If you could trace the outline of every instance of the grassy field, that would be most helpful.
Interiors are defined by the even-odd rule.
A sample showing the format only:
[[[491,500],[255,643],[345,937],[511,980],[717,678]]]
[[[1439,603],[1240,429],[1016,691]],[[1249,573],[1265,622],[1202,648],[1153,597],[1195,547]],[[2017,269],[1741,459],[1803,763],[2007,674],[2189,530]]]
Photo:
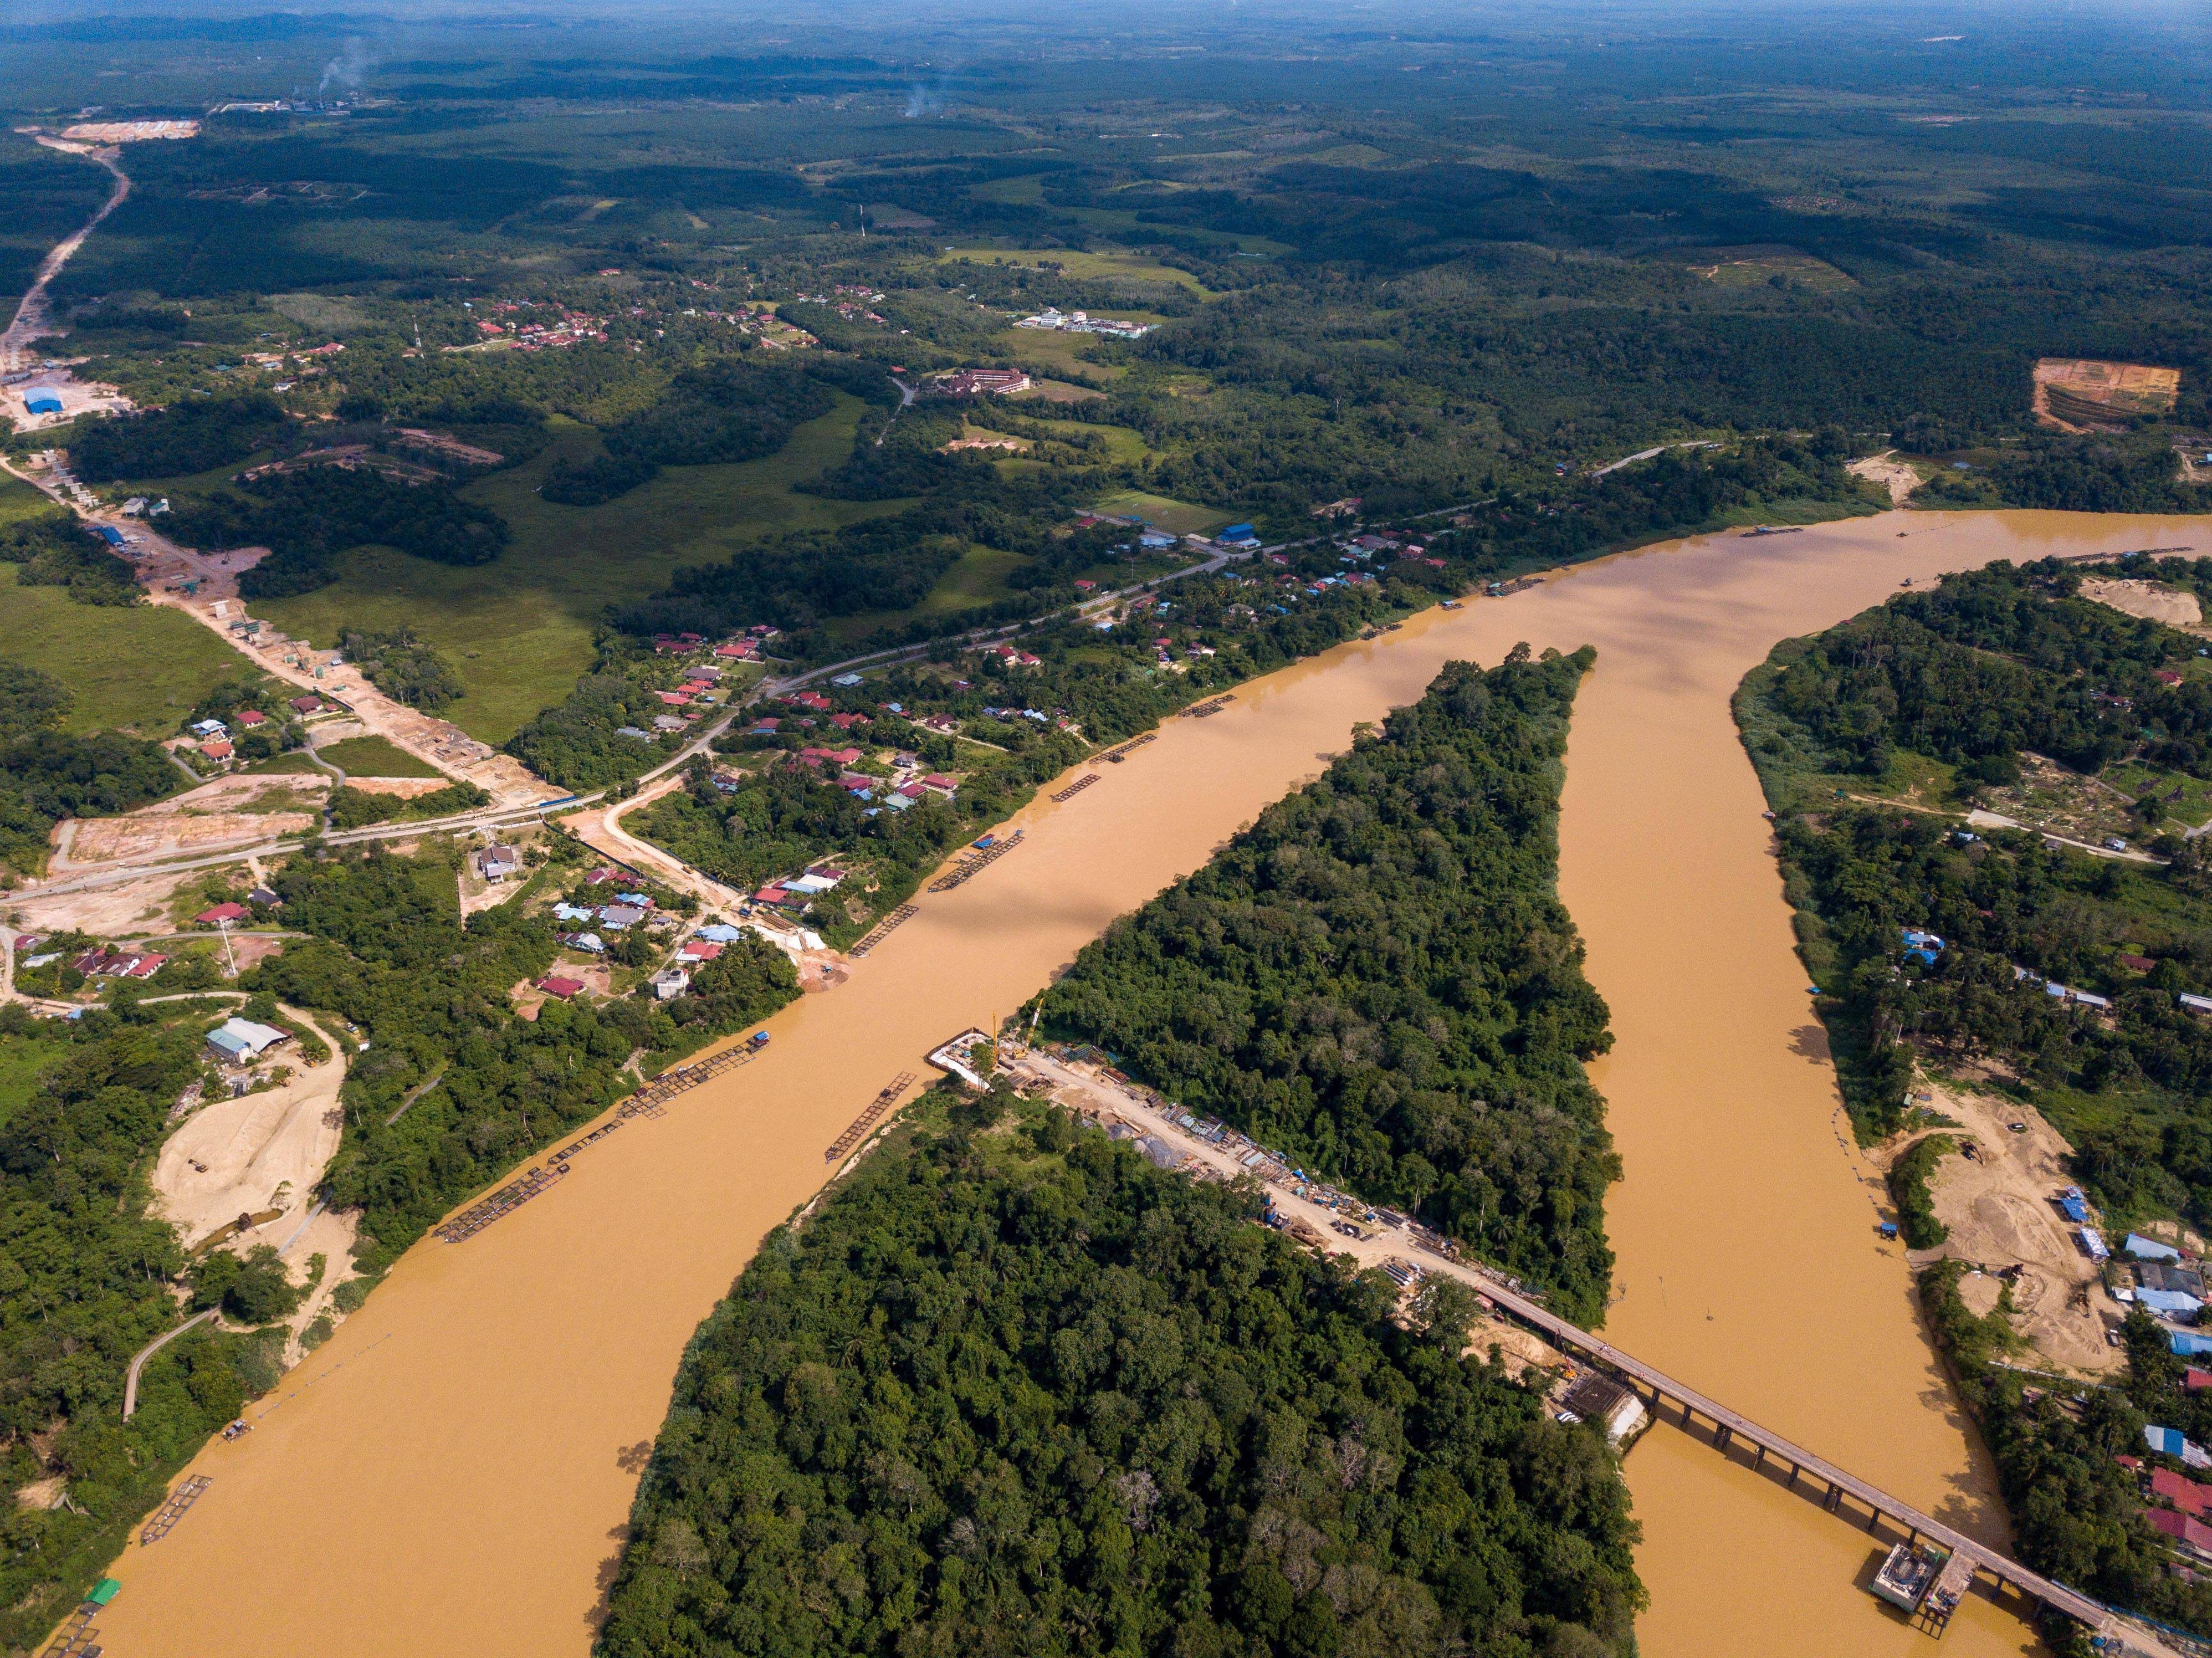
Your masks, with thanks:
[[[0,525],[61,509],[38,489],[9,474],[0,473]]]
[[[1686,255],[1686,262],[1692,271],[1723,287],[1750,287],[1769,283],[1775,276],[1822,293],[1853,289],[1859,285],[1844,272],[1819,258],[1792,248],[1753,246],[1694,251]]]
[[[589,453],[596,440],[587,428],[564,423],[540,457],[468,486],[464,494],[505,515],[514,531],[512,548],[493,564],[470,568],[440,566],[381,548],[362,551],[346,580],[306,596],[257,604],[255,610],[291,634],[327,645],[343,624],[383,630],[407,624],[453,662],[465,693],[445,714],[482,741],[501,742],[541,709],[562,699],[592,662],[594,630],[607,607],[659,592],[677,566],[719,561],[766,532],[835,526],[895,510],[903,504],[833,501],[794,493],[791,486],[844,459],[863,404],[841,393],[836,410],[801,427],[781,452],[757,462],[669,469],[653,481],[599,507],[570,507],[546,502],[534,492],[555,458]]]
[[[954,247],[938,256],[936,263],[951,263],[966,259],[983,264],[1000,263],[1040,267],[1048,262],[1060,265],[1066,276],[1078,279],[1123,279],[1176,284],[1206,299],[1217,295],[1188,270],[1162,264],[1145,254],[1112,251],[1009,248],[972,246]],[[1133,220],[1135,215],[1108,212],[1105,218]],[[999,181],[1035,185],[1035,179]],[[982,186],[975,193],[982,193],[991,186]]]
[[[155,738],[173,735],[181,717],[212,687],[228,679],[258,680],[260,671],[210,632],[172,610],[148,606],[110,607],[76,604],[58,588],[18,588],[16,567],[0,564],[0,655],[52,674],[74,699],[64,725],[71,732],[115,729]]]
[[[1091,361],[1085,354],[1097,341],[1094,336],[1009,326],[994,337],[991,344],[1000,355],[1028,363],[1042,363],[1055,371],[1055,376],[1075,383],[1109,381],[1127,373],[1121,366]]]
[[[402,750],[382,736],[367,735],[317,747],[322,758],[353,776],[383,778],[432,778],[444,775],[434,767]]]
[[[1139,516],[1156,526],[1176,534],[1207,533],[1230,524],[1233,515],[1219,510],[1143,492],[1122,490],[1105,495],[1094,503],[1094,511],[1112,514]]]
[[[240,774],[319,774],[319,770],[305,754],[298,751],[289,751],[240,768]]]
[[[33,1035],[16,1036],[0,1047],[0,1124],[4,1124],[13,1113],[32,1099],[39,1074],[68,1051],[68,1043]]]

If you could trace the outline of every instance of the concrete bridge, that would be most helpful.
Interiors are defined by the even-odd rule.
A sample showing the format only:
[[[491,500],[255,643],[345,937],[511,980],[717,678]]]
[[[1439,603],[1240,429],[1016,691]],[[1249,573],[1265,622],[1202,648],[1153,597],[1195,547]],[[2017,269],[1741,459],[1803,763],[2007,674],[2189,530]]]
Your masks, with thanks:
[[[1637,1391],[1657,1416],[1670,1403],[1686,1430],[1700,1419],[1712,1424],[1712,1444],[1725,1454],[1739,1441],[1753,1448],[1753,1466],[1760,1469],[1770,1459],[1786,1467],[1789,1487],[1809,1479],[1828,1511],[1864,1517],[1865,1528],[1873,1532],[1886,1520],[1910,1541],[1929,1540],[1971,1564],[1976,1575],[2100,1631],[2112,1625],[2112,1613],[2094,1600],[2046,1578],[1675,1380],[1483,1275],[1465,1272],[1461,1272],[1503,1311],[1540,1333],[1551,1345],[1610,1371]]]
[[[1692,1432],[1699,1421],[1713,1424],[1710,1442],[1725,1455],[1747,1445],[1754,1470],[1772,1461],[1784,1469],[1784,1484],[1794,1490],[1802,1482],[1824,1508],[1875,1532],[1886,1522],[1907,1541],[1925,1540],[1948,1550],[1997,1591],[2040,1603],[2100,1633],[2121,1627],[2121,1617],[2102,1604],[2013,1560],[1557,1315],[1473,1263],[1436,1253],[1403,1226],[1390,1225],[1375,1234],[1328,1242],[1328,1248],[1350,1254],[1363,1266],[1378,1266],[1392,1256],[1416,1258],[1424,1272],[1454,1276],[1486,1298],[1500,1314],[1531,1329],[1554,1348],[1611,1373],[1638,1394],[1656,1416],[1667,1415]],[[1182,1128],[1144,1091],[1079,1067],[1042,1050],[1029,1049],[1016,1065],[1056,1089],[1073,1090],[1095,1109],[1108,1109],[1230,1179],[1248,1171],[1239,1159],[1244,1143],[1231,1149],[1206,1141]],[[1269,1193],[1277,1209],[1321,1229],[1340,1218],[1277,1183]],[[2139,1652],[2172,1650],[2130,1619],[2127,1637]]]

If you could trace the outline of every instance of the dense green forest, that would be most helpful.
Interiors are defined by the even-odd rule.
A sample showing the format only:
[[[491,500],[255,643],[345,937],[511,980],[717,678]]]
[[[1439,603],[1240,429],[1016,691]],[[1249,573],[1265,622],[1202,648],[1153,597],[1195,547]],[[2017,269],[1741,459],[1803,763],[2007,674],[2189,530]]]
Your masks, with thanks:
[[[878,1151],[799,1228],[775,1233],[687,1350],[671,1416],[641,1483],[599,1650],[612,1658],[684,1654],[1053,1652],[1209,1658],[1392,1658],[1408,1654],[1626,1655],[1643,1594],[1629,1554],[1636,1533],[1613,1457],[1596,1430],[1558,1423],[1541,1396],[1461,1352],[1468,1329],[1458,1301],[1437,1297],[1406,1327],[1389,1318],[1395,1287],[1310,1255],[1257,1225],[1258,1193],[1166,1175],[1051,1109],[1024,1107],[1009,1128],[998,1093],[935,1115],[914,1144]]]
[[[1582,1063],[1610,1046],[1605,1005],[1582,975],[1580,938],[1556,895],[1556,811],[1568,712],[1592,653],[1531,660],[1524,646],[1497,670],[1449,664],[1419,702],[1399,710],[1314,783],[1273,806],[1212,862],[1088,945],[1045,999],[1043,1029],[1107,1048],[1127,1070],[1194,1108],[1212,1113],[1372,1201],[1401,1205],[1551,1293],[1562,1315],[1591,1321],[1601,1315],[1611,1266],[1601,1206],[1620,1167]]]
[[[489,509],[463,500],[443,483],[403,483],[372,469],[321,465],[238,482],[230,488],[176,499],[166,531],[185,544],[211,550],[265,544],[272,553],[240,576],[240,592],[248,598],[279,597],[313,591],[339,578],[340,554],[367,543],[383,544],[431,562],[465,567],[490,562],[507,547],[510,535],[505,520]]]
[[[120,1419],[125,1367],[131,1354],[180,1319],[170,1288],[199,1283],[224,1302],[232,1268],[191,1267],[171,1227],[149,1216],[148,1169],[178,1096],[203,1078],[203,1035],[222,1014],[185,1005],[142,1006],[130,1000],[69,1022],[35,1022],[15,1004],[0,1010],[0,1446],[10,1499],[0,1537],[0,1643],[27,1651],[100,1573],[135,1522],[158,1503],[179,1467],[254,1393],[273,1386],[280,1371],[268,1343],[203,1329],[171,1344],[144,1371],[137,1414]],[[277,1315],[230,1297],[227,1308],[252,1324]],[[12,1495],[49,1480],[26,1498]]]
[[[190,400],[153,412],[114,418],[84,417],[75,422],[64,437],[73,469],[82,480],[93,483],[196,474],[244,460],[286,423],[286,409],[271,394],[258,392]]]
[[[635,1054],[665,1062],[762,1017],[799,993],[795,975],[783,953],[750,935],[696,974],[691,995],[665,1005],[635,997],[597,1003],[550,1001],[533,1022],[516,1017],[508,1001],[514,984],[544,975],[556,951],[551,926],[514,901],[460,918],[454,878],[458,853],[434,847],[410,859],[371,847],[325,858],[300,854],[271,877],[286,925],[310,936],[244,975],[240,983],[305,1007],[326,1010],[362,1028],[369,1048],[354,1060],[344,1089],[345,1134],[325,1177],[331,1203],[362,1209],[360,1268],[379,1272],[441,1214],[558,1135],[604,1109],[635,1084],[617,1072]],[[437,1083],[393,1121],[408,1093],[434,1078]]]
[[[15,565],[18,586],[56,586],[64,588],[73,601],[88,604],[124,605],[138,604],[143,598],[131,568],[67,512],[58,510],[0,525],[0,562]]]
[[[606,429],[604,454],[580,465],[556,463],[543,488],[548,500],[579,506],[599,505],[653,477],[661,466],[744,461],[774,453],[787,441],[795,423],[827,412],[833,404],[828,387],[797,367],[764,370],[744,360],[723,359],[678,374],[664,396],[651,407]]]

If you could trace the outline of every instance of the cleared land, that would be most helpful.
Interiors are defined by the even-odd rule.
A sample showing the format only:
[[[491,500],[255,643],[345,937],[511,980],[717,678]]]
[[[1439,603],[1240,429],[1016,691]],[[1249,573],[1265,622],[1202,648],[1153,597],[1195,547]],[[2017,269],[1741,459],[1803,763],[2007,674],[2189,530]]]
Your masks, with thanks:
[[[1117,278],[1175,284],[1207,299],[1216,295],[1191,272],[1161,263],[1142,253],[1107,251],[1012,248],[967,246],[951,248],[936,258],[939,264],[969,260],[980,264],[1001,264],[1040,268],[1056,264],[1067,277],[1085,280]],[[1009,198],[988,185],[978,188],[975,193]],[[1134,220],[1134,215],[1107,211],[1102,216]],[[1036,179],[996,181],[1036,187]]]
[[[903,502],[842,502],[798,494],[791,488],[846,459],[863,404],[841,393],[836,410],[800,427],[782,452],[756,462],[667,469],[659,478],[599,507],[573,507],[546,502],[534,492],[556,458],[589,454],[597,440],[584,426],[562,425],[544,452],[526,465],[477,481],[463,493],[506,516],[514,532],[512,549],[493,563],[469,568],[437,565],[380,547],[357,551],[346,580],[307,595],[254,603],[253,611],[289,634],[325,645],[347,624],[382,630],[407,626],[452,661],[465,694],[444,715],[480,741],[500,743],[543,708],[562,700],[592,665],[593,633],[606,608],[657,592],[678,565],[720,561],[760,536],[782,531],[833,527],[897,509]]]
[[[939,579],[927,596],[910,611],[877,610],[836,619],[825,625],[828,632],[839,641],[856,641],[911,615],[944,615],[987,605],[1012,595],[1007,576],[1030,562],[1024,555],[1004,550],[973,546]]]
[[[314,1191],[339,1143],[342,1116],[337,1100],[346,1067],[337,1056],[311,1067],[289,1048],[276,1061],[291,1070],[290,1078],[270,1090],[205,1105],[185,1121],[161,1147],[153,1177],[159,1215],[179,1229],[188,1246],[246,1214],[279,1209],[283,1212],[240,1244],[284,1241],[314,1200]],[[335,1056],[343,1053],[325,1029],[289,1006],[286,1015],[319,1035]]]
[[[1955,1154],[1944,1157],[1929,1183],[1935,1215],[1950,1233],[1944,1243],[1913,1260],[1957,1259],[1990,1273],[2011,1273],[2011,1325],[2043,1362],[2077,1373],[2095,1374],[2119,1369],[2124,1354],[2108,1346],[2104,1332],[2119,1323],[2126,1309],[2105,1295],[2100,1269],[2082,1254],[2051,1198],[2075,1178],[2068,1172],[2072,1149],[2063,1136],[2033,1108],[1955,1083],[1934,1087],[1933,1111],[1959,1126],[1944,1133],[1976,1148],[1974,1158]],[[1995,1307],[2000,1280],[1993,1276],[1971,1288]],[[1889,1150],[1896,1153],[1923,1136],[1919,1129],[1900,1137]]]
[[[118,859],[201,851],[317,829],[329,778],[318,774],[241,775],[221,778],[134,811],[115,817],[64,820],[56,826],[50,872],[57,876]]]
[[[1174,533],[1207,533],[1230,524],[1233,515],[1224,511],[1156,495],[1134,490],[1116,492],[1099,498],[1092,510],[1104,513],[1139,516],[1158,527]]]
[[[2039,360],[2033,369],[2033,409],[2039,421],[2069,431],[2124,431],[2136,415],[2171,413],[2178,398],[2179,370],[2133,363],[2071,359]]]
[[[1709,250],[1692,258],[1689,268],[1696,274],[1723,287],[1746,287],[1771,282],[1775,276],[1821,292],[1847,290],[1858,285],[1838,268],[1799,250],[1785,246],[1747,246]]]
[[[0,565],[0,655],[48,673],[67,688],[73,701],[63,724],[76,732],[111,728],[146,736],[167,736],[210,689],[225,681],[257,679],[259,671],[210,631],[172,610],[149,606],[91,606],[73,602],[60,588],[19,586],[17,566]]]
[[[2081,595],[2130,615],[2191,631],[2202,631],[2203,621],[2201,604],[2195,594],[2148,580],[2090,578],[2082,582]]]

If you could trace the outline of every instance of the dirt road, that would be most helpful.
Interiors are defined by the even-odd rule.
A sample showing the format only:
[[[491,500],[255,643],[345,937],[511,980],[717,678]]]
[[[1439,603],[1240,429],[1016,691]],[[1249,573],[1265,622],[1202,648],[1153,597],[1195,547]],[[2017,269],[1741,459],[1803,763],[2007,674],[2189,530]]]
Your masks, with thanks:
[[[0,335],[0,371],[11,372],[33,364],[29,342],[51,331],[52,324],[46,297],[49,284],[91,234],[130,194],[132,182],[119,167],[119,149],[112,146],[99,147],[42,136],[35,142],[49,149],[88,157],[106,170],[116,181],[106,200],[85,224],[52,249],[40,264],[32,287],[25,293],[5,333]]]

